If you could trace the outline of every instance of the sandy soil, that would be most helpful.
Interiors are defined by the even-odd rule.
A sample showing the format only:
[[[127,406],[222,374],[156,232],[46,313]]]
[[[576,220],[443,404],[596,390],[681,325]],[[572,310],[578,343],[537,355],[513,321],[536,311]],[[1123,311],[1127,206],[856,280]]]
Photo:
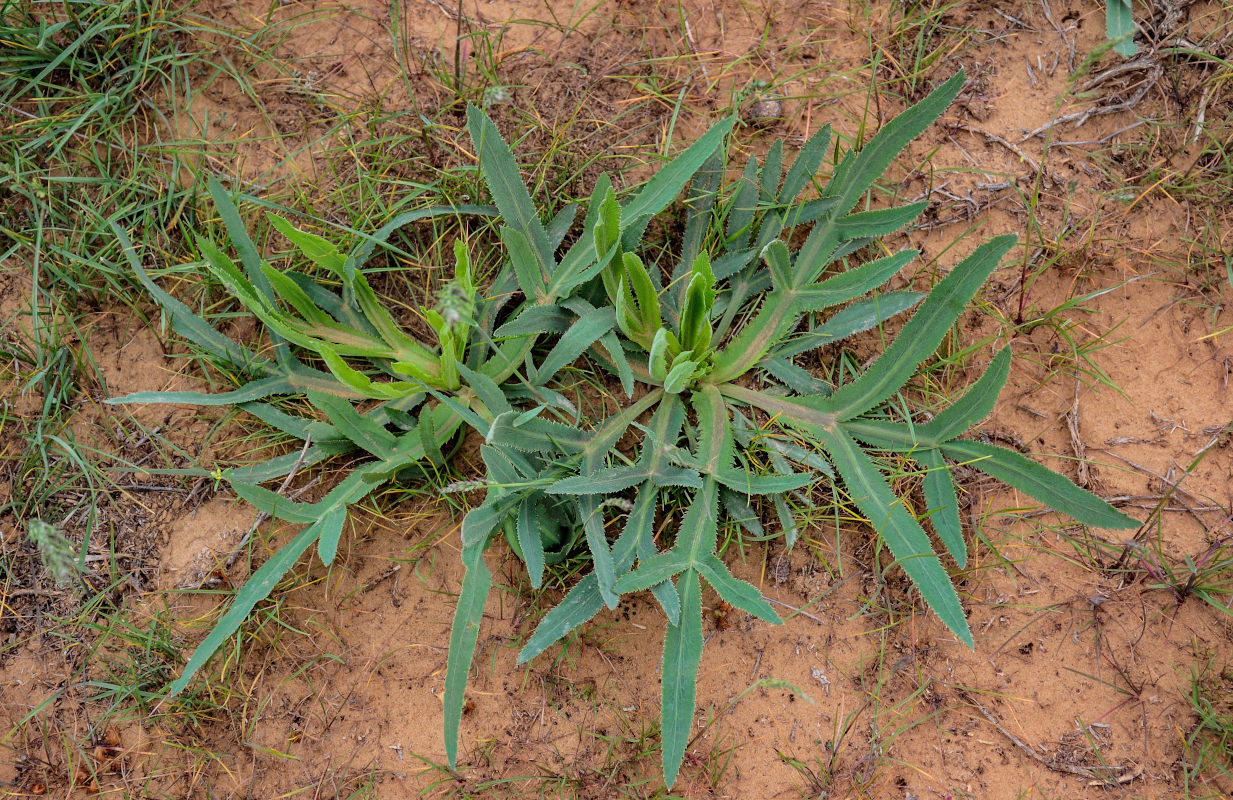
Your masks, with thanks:
[[[1176,565],[1231,536],[1229,337],[1204,337],[1233,323],[1227,284],[1213,298],[1195,277],[1198,234],[1214,226],[1229,249],[1227,210],[1169,195],[1137,182],[1149,166],[1183,169],[1200,151],[1155,141],[1185,142],[1192,78],[1137,70],[1095,83],[1087,100],[1066,99],[1068,72],[1104,38],[1099,4],[1055,1],[1048,17],[1036,3],[958,3],[941,19],[980,31],[941,57],[939,76],[962,64],[972,78],[959,103],[891,169],[901,199],[933,199],[926,226],[908,237],[925,255],[905,281],[924,286],[978,240],[954,241],[973,223],[979,236],[1027,230],[1023,198],[1040,182],[1038,274],[1025,289],[1016,263],[999,270],[952,347],[1007,329],[997,320],[1036,319],[1073,297],[1097,295],[1018,334],[1011,380],[981,435],[1016,443],[1142,520],[1165,498],[1166,509],[1128,560],[1142,571],[1112,570],[1124,542],[1022,510],[1032,503],[990,482],[966,482],[973,560],[958,578],[977,648],[960,646],[894,573],[882,583],[872,534],[854,522],[812,526],[794,550],[760,546],[725,554],[735,573],[759,586],[788,619],[774,628],[704,598],[711,620],[699,683],[697,733],[674,795],[686,797],[1178,797],[1183,740],[1195,722],[1187,700],[1193,664],[1227,662],[1233,618],[1161,587],[1148,568],[1164,557]],[[229,680],[210,689],[226,714],[107,713],[108,660],[149,658],[151,674],[176,668],[130,642],[105,643],[88,663],[43,621],[76,613],[68,597],[8,590],[0,611],[0,721],[8,754],[0,757],[0,793],[161,797],[348,797],[371,785],[372,795],[647,797],[662,789],[656,740],[662,614],[640,599],[603,614],[566,646],[515,669],[518,646],[563,587],[534,596],[503,545],[487,555],[498,585],[487,606],[463,729],[459,775],[442,770],[441,703],[449,625],[460,576],[456,514],[433,500],[412,499],[355,515],[333,569],[305,561],[269,602],[226,655]],[[510,102],[492,106],[503,129],[529,131],[522,150],[540,152],[566,124],[589,132],[607,168],[644,162],[667,142],[688,140],[720,113],[777,114],[738,138],[753,153],[780,135],[797,144],[826,121],[852,136],[865,112],[869,82],[867,34],[885,43],[899,4],[809,2],[793,8],[718,0],[602,3],[467,1],[463,64],[495,75]],[[343,109],[435,107],[445,103],[459,25],[452,2],[209,2],[197,6],[222,26],[284,28],[274,54]],[[109,599],[141,628],[162,631],[185,646],[205,634],[220,598],[183,587],[241,583],[251,563],[224,561],[252,526],[254,513],[206,480],[189,487],[151,475],[101,507],[125,576]],[[132,408],[108,427],[100,400],[130,391],[202,386],[176,347],[120,310],[99,313],[84,337],[106,383],[80,399],[75,429],[101,451],[135,459],[153,450],[146,429],[186,448],[154,454],[161,465],[214,457],[220,415],[182,407]],[[318,185],[345,168],[323,135],[332,112],[308,102],[285,73],[255,61],[270,77],[256,102],[219,85],[202,93],[182,119],[185,135],[241,139],[236,160],[208,164],[266,189],[300,181]],[[872,127],[929,88],[898,81],[902,53],[887,45]],[[7,331],[17,336],[26,290],[9,274],[1,307]],[[1179,9],[1191,38],[1219,24],[1217,2]],[[1052,149],[1026,134],[1065,114],[1094,108],[1115,110],[1051,130]],[[14,513],[0,515],[4,547],[33,559]],[[1084,373],[1069,356],[1075,343],[1102,342]],[[39,412],[8,377],[5,395],[23,417]],[[256,560],[293,532],[262,529]],[[0,493],[19,494],[21,476],[0,468]],[[0,436],[7,459],[22,441],[9,430]],[[568,190],[588,191],[593,172],[580,173]],[[1176,491],[1170,489],[1198,454],[1205,457]],[[410,115],[382,120],[378,127],[415,125]],[[405,22],[395,48],[388,31],[395,18]],[[930,173],[912,170],[932,152]],[[939,376],[958,387],[972,375]]]

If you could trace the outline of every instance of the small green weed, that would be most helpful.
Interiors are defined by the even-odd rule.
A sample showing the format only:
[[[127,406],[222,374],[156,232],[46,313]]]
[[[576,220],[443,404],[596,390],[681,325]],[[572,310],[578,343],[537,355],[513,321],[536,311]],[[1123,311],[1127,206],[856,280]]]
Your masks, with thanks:
[[[734,577],[716,554],[721,518],[756,519],[752,497],[768,497],[789,547],[798,536],[788,500],[821,479],[840,483],[943,623],[969,646],[973,641],[960,600],[917,515],[924,516],[961,569],[967,557],[949,460],[970,464],[1088,525],[1124,529],[1138,523],[1014,450],[958,438],[988,414],[1009,371],[1010,350],[1000,351],[971,391],[927,422],[916,422],[899,393],[937,349],[967,305],[1016,240],[1006,235],[982,244],[927,293],[877,291],[918,254],[892,251],[880,240],[915,220],[926,203],[853,212],[898,154],[948,107],[964,83],[960,72],[841,158],[820,197],[798,202],[829,152],[830,127],[815,134],[785,171],[782,141],[748,164],[734,185],[724,186],[726,139],[736,120],[721,121],[622,201],[604,175],[584,207],[582,230],[557,257],[580,209],[571,203],[545,224],[496,125],[477,106],[468,108],[468,126],[494,206],[435,207],[400,214],[345,254],[332,243],[271,216],[271,222],[317,271],[276,270],[260,256],[230,195],[216,182],[209,188],[241,263],[204,237],[197,245],[212,274],[266,327],[272,344],[267,357],[226,338],[151,280],[121,226],[113,226],[134,273],[184,337],[238,376],[239,388],[222,394],[140,393],[112,401],[236,404],[304,444],[299,451],[225,473],[236,492],[265,513],[306,527],[255,571],[169,690],[178,694],[310,546],[331,564],[349,508],[389,480],[444,466],[465,426],[484,435],[485,480],[455,484],[452,490],[486,489],[486,497],[461,523],[464,576],[451,635],[445,691],[445,747],[454,766],[464,693],[492,577],[483,557],[489,543],[502,535],[524,561],[533,587],[542,585],[547,567],[586,548],[593,569],[544,617],[518,657],[525,663],[628,594],[649,588],[669,620],[663,655],[661,743],[666,784],[673,786],[691,740],[703,639],[702,582],[732,606],[773,623],[780,618],[755,587]],[[432,304],[417,311],[431,337],[408,335],[374,291],[362,267],[396,230],[417,220],[461,214],[498,217],[507,258],[485,294],[477,286],[466,241],[455,241],[455,271]],[[877,360],[834,381],[822,380],[794,363],[795,358],[879,325],[914,306],[916,312]],[[317,503],[293,502],[260,484],[356,449],[370,454]],[[920,465],[926,509],[916,512],[872,453],[895,453]],[[684,234],[668,249],[646,241],[649,226],[689,186]],[[569,397],[582,384],[618,407],[598,419]],[[269,399],[304,394],[313,411],[292,414]]]

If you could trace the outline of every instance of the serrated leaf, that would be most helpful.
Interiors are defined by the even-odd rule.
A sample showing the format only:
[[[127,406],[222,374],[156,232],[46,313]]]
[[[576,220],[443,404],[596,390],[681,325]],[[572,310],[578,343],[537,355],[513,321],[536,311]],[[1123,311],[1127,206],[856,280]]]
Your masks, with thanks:
[[[544,491],[551,494],[577,495],[600,494],[612,494],[623,491],[647,480],[650,476],[648,470],[642,466],[630,466],[601,469],[586,475],[580,475],[562,479],[545,488]]]
[[[517,415],[514,411],[498,415],[492,422],[487,438],[490,443],[512,447],[523,452],[533,452],[554,453],[561,451],[568,453],[579,453],[587,445],[590,437],[585,431],[548,420],[533,419],[521,426],[514,426],[513,422]]]
[[[724,601],[737,608],[773,624],[781,624],[782,621],[756,587],[745,581],[735,578],[719,558],[712,554],[700,560],[696,568]]]
[[[991,414],[998,396],[1008,377],[1011,357],[1010,347],[1006,347],[997,353],[980,379],[970,387],[964,396],[939,413],[929,422],[918,426],[921,436],[928,440],[938,443],[959,437]]]
[[[238,630],[257,603],[267,598],[276,585],[294,565],[302,553],[316,541],[325,527],[336,520],[332,517],[328,519],[323,518],[308,526],[262,564],[236,593],[231,605],[192,654],[180,675],[168,688],[166,697],[174,697],[183,691],[196,673],[228,638]]]
[[[495,202],[508,226],[523,236],[529,244],[538,264],[541,275],[550,276],[556,272],[556,264],[547,235],[523,182],[514,157],[495,125],[481,109],[469,103],[467,110],[468,129],[479,158],[480,168]]]
[[[798,153],[787,173],[778,197],[779,203],[786,205],[792,202],[801,192],[817,172],[826,154],[831,134],[831,127],[828,123],[812,135]]]
[[[547,612],[541,620],[519,654],[516,662],[519,666],[529,661],[592,618],[604,608],[604,603],[598,589],[598,582],[594,573],[589,573],[565,595],[562,601]]]
[[[966,440],[952,440],[941,445],[942,452],[953,460],[966,463],[1019,490],[1059,512],[1089,526],[1114,529],[1139,528],[1139,522],[1117,510],[1098,497],[1077,486],[1067,478],[1014,451],[981,442]]]
[[[974,645],[963,609],[950,579],[933,550],[928,537],[900,498],[896,497],[875,465],[853,440],[841,431],[827,432],[821,442],[857,506],[877,531],[896,559],[920,592],[923,599],[945,625],[970,647]]]
[[[622,227],[625,231],[639,223],[645,224],[645,220],[662,210],[677,197],[693,175],[720,145],[735,123],[736,117],[728,117],[715,124],[684,151],[658,170],[653,178],[643,185],[631,199],[622,206]]]
[[[897,231],[917,218],[928,206],[927,200],[913,204],[850,214],[838,220],[836,224],[836,234],[840,241],[861,237],[874,238],[885,236]]]
[[[847,302],[863,295],[884,284],[920,253],[915,250],[905,250],[890,256],[871,261],[857,268],[833,276],[817,284],[798,289],[791,294],[794,307],[799,313],[822,310]]]
[[[332,565],[336,555],[338,545],[347,515],[347,509],[345,505],[338,505],[328,510],[320,518],[320,529],[318,543],[318,555],[322,563],[327,567]]]
[[[510,256],[510,262],[517,277],[519,288],[528,299],[539,303],[545,299],[545,279],[541,271],[541,266],[530,244],[524,235],[508,226],[502,226],[500,234]]]
[[[539,531],[538,523],[533,514],[541,507],[532,500],[525,500],[517,507],[517,538],[521,548],[527,571],[532,587],[537,589],[541,586],[545,562],[545,554]]]
[[[963,537],[955,488],[951,474],[940,452],[933,448],[921,448],[913,451],[912,457],[927,469],[923,479],[923,491],[931,525],[961,569],[966,568],[967,554],[966,543]]]
[[[696,681],[703,647],[701,593],[698,574],[692,568],[681,575],[677,587],[681,602],[681,616],[679,625],[667,627],[662,672],[661,713],[661,737],[663,765],[666,785],[670,790],[676,780],[691,734],[696,703]]]
[[[999,237],[982,244],[936,286],[885,352],[857,379],[841,387],[819,407],[832,411],[839,419],[849,419],[869,410],[898,390],[915,372],[918,366],[933,353],[966,306],[1008,251],[1015,245],[1017,239],[1013,234]]]
[[[895,291],[856,301],[834,314],[823,324],[785,342],[771,351],[771,357],[792,357],[844,339],[879,326],[889,319],[917,305],[927,295],[911,291]]]
[[[497,328],[493,335],[498,338],[511,338],[543,333],[564,333],[574,321],[574,317],[557,306],[545,306],[529,305],[524,307],[518,316]]]
[[[444,696],[444,741],[448,763],[453,768],[457,762],[458,731],[463,711],[465,689],[478,638],[485,602],[492,583],[491,574],[483,559],[484,545],[482,541],[463,549],[462,559],[465,572],[451,629]]]
[[[557,374],[561,369],[577,360],[584,352],[602,336],[614,327],[616,322],[615,311],[612,307],[603,307],[592,311],[583,316],[564,333],[536,370],[534,382],[540,385],[545,384]]]

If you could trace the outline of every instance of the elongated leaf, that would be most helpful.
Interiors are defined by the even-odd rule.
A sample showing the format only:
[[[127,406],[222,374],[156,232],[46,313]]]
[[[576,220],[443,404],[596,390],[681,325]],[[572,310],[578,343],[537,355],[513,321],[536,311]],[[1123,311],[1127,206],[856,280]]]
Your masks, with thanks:
[[[772,357],[791,357],[841,340],[876,327],[893,317],[917,305],[926,295],[921,293],[909,291],[896,291],[854,302],[833,315],[823,324],[786,342],[770,352]]]
[[[619,467],[599,470],[593,473],[565,478],[545,488],[546,492],[553,494],[582,495],[593,494],[615,494],[645,481],[651,476],[646,467],[639,466]]]
[[[863,295],[882,285],[920,253],[915,250],[905,250],[890,256],[871,261],[855,269],[835,275],[815,285],[798,289],[792,294],[795,307],[800,312],[817,311],[847,302]]]
[[[620,599],[614,590],[616,579],[615,568],[611,549],[606,538],[603,511],[598,497],[594,495],[580,497],[577,501],[578,515],[582,521],[585,537],[591,554],[593,572],[596,576],[601,597],[610,609],[615,609]]]
[[[302,553],[316,541],[327,525],[333,523],[332,519],[322,519],[307,527],[281,548],[256,570],[236,593],[231,605],[200,645],[193,652],[179,677],[168,687],[167,696],[174,697],[184,690],[195,674],[210,658],[225,641],[238,630],[254,607],[268,596],[277,584],[294,565]]]
[[[779,494],[801,488],[808,485],[814,481],[814,476],[806,473],[759,475],[750,474],[744,470],[723,470],[713,473],[718,481],[724,486],[747,495],[764,495]]]
[[[547,420],[532,419],[519,426],[513,424],[517,414],[512,411],[498,415],[492,422],[487,438],[490,443],[512,447],[523,452],[535,452],[554,453],[558,451],[580,453],[589,442],[589,437],[585,431]]]
[[[121,251],[137,279],[168,317],[174,330],[210,356],[227,361],[243,370],[266,374],[272,370],[273,364],[269,360],[250,351],[219,332],[191,311],[187,306],[164,291],[150,278],[126,232],[117,223],[108,221],[109,227],[120,243]]]
[[[334,561],[337,551],[338,545],[347,515],[347,509],[345,505],[339,505],[330,509],[321,517],[318,544],[318,555],[324,566],[330,566]]]
[[[980,379],[970,387],[964,396],[939,413],[929,422],[919,426],[925,439],[937,442],[951,440],[966,432],[991,414],[998,396],[1008,377],[1011,355],[1010,348],[1006,347],[997,353]]]
[[[556,264],[546,232],[535,210],[512,154],[495,125],[479,107],[467,105],[468,129],[480,160],[480,167],[493,198],[506,223],[525,238],[538,261],[540,273],[544,276],[552,276],[556,270]]]
[[[154,403],[189,404],[211,406],[240,404],[279,394],[289,394],[295,390],[291,381],[287,376],[277,376],[249,382],[236,390],[214,394],[188,391],[176,392],[142,391],[119,397],[108,398],[103,401],[108,404],[141,403],[145,404]]]
[[[543,543],[540,537],[538,521],[535,517],[540,507],[537,503],[529,500],[521,502],[517,510],[517,538],[520,545],[532,587],[537,589],[541,586],[545,562]]]
[[[357,231],[351,231],[361,239],[361,243],[352,252],[348,254],[344,268],[344,274],[349,275],[357,271],[369,261],[377,247],[390,247],[387,242],[395,232],[408,225],[417,221],[445,216],[473,216],[496,217],[499,212],[497,208],[487,205],[462,204],[455,206],[436,206],[404,212],[395,216],[371,234]]]
[[[465,689],[478,638],[485,602],[491,586],[491,574],[483,558],[484,543],[482,541],[469,546],[464,546],[462,558],[466,571],[464,576],[451,630],[448,655],[444,697],[444,742],[448,761],[451,767],[456,766],[459,726],[463,710]]]
[[[611,306],[594,310],[582,317],[564,334],[538,367],[535,378],[537,384],[547,383],[559,371],[579,358],[583,352],[614,327],[616,322],[615,311]]]
[[[574,321],[574,317],[557,306],[526,306],[516,318],[504,324],[495,331],[494,335],[498,338],[509,338],[541,333],[564,333]]]
[[[396,437],[375,421],[358,413],[349,402],[340,398],[310,392],[307,399],[326,414],[334,428],[361,448],[380,458],[389,458],[396,445]]]
[[[901,500],[895,496],[877,468],[865,453],[842,431],[824,431],[823,444],[854,501],[886,543],[899,564],[909,576],[928,605],[945,625],[971,648],[974,642],[963,610],[950,579],[935,553],[926,534]]]
[[[736,121],[736,117],[728,117],[715,124],[684,151],[658,170],[654,176],[622,208],[622,229],[626,230],[659,212],[675,199],[704,162],[719,148],[724,138],[731,130]]]
[[[1117,43],[1114,48],[1122,56],[1129,57],[1137,54],[1137,47],[1133,40],[1135,29],[1132,13],[1131,0],[1106,0],[1106,35],[1109,40]]]
[[[861,237],[875,238],[891,234],[917,218],[928,205],[928,201],[913,204],[851,214],[842,218],[836,223],[837,235],[841,241]]]
[[[1014,234],[993,239],[981,245],[936,286],[894,341],[869,369],[853,382],[841,387],[820,407],[828,409],[841,419],[849,419],[867,411],[893,394],[914,374],[919,364],[933,353],[966,306],[1003,257],[1017,243]]]
[[[699,253],[711,218],[717,194],[723,177],[724,155],[722,148],[718,147],[703,163],[693,179],[686,204],[687,213],[685,229],[682,239],[680,257],[672,275],[674,282],[683,278]]]
[[[966,542],[963,537],[955,488],[951,474],[940,452],[933,448],[920,448],[912,452],[912,456],[927,469],[923,479],[923,490],[929,513],[929,519],[933,528],[961,569],[966,566],[967,556]]]
[[[698,563],[697,568],[724,601],[737,608],[773,624],[779,624],[783,622],[756,587],[745,581],[735,578],[719,558],[712,554],[704,558]]]
[[[644,590],[674,577],[690,566],[691,562],[687,554],[674,550],[657,554],[645,559],[640,558],[638,568],[622,576],[616,583],[616,591],[621,594],[626,594]]]
[[[547,612],[520,652],[516,663],[520,665],[530,661],[549,647],[592,618],[604,608],[604,603],[599,591],[597,578],[594,573],[589,573],[565,595],[562,601]]]
[[[703,646],[701,596],[701,588],[697,572],[691,569],[681,575],[677,587],[681,602],[680,625],[667,627],[662,669],[661,730],[662,756],[666,787],[671,788],[675,782],[690,738],[696,702],[696,682]]]
[[[899,115],[881,129],[866,146],[857,152],[849,152],[839,164],[827,185],[824,196],[838,199],[829,217],[816,224],[798,254],[798,262],[802,262],[815,278],[827,266],[839,242],[837,218],[850,211],[861,197],[885,171],[896,156],[944,112],[963,87],[965,76],[962,69],[920,102]]]
[[[510,261],[518,280],[519,287],[529,300],[539,302],[545,298],[545,278],[535,254],[525,236],[509,226],[502,226],[501,237],[510,255]]]
[[[954,460],[964,462],[1019,490],[1059,512],[1065,514],[1086,525],[1103,528],[1126,529],[1139,527],[1139,522],[1117,510],[1098,497],[1077,486],[1064,476],[1050,470],[1017,452],[994,445],[968,440],[954,440],[941,445],[941,451]]]
[[[786,175],[778,197],[779,203],[786,205],[792,203],[817,172],[826,154],[831,135],[831,127],[828,123],[814,133],[800,150]]]

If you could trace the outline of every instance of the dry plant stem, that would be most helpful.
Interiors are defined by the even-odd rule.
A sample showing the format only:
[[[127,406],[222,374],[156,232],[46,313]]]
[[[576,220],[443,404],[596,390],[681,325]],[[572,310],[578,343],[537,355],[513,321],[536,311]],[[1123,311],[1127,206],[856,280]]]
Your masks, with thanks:
[[[968,700],[974,704],[994,727],[1027,755],[1043,764],[1051,770],[1068,773],[1091,779],[1101,784],[1116,785],[1135,778],[1135,773],[1116,778],[1111,775],[1102,775],[1101,771],[1112,773],[1124,773],[1130,766],[1108,766],[1097,768],[1080,767],[1060,762],[1041,754],[1007,729],[982,705],[969,695]]]
[[[1080,391],[1082,384],[1081,380],[1076,376],[1074,394],[1074,400],[1072,406],[1064,415],[1066,420],[1073,450],[1077,459],[1077,484],[1085,488],[1092,489],[1094,485],[1086,455],[1086,449],[1081,437],[1080,430],[1079,411]]]

